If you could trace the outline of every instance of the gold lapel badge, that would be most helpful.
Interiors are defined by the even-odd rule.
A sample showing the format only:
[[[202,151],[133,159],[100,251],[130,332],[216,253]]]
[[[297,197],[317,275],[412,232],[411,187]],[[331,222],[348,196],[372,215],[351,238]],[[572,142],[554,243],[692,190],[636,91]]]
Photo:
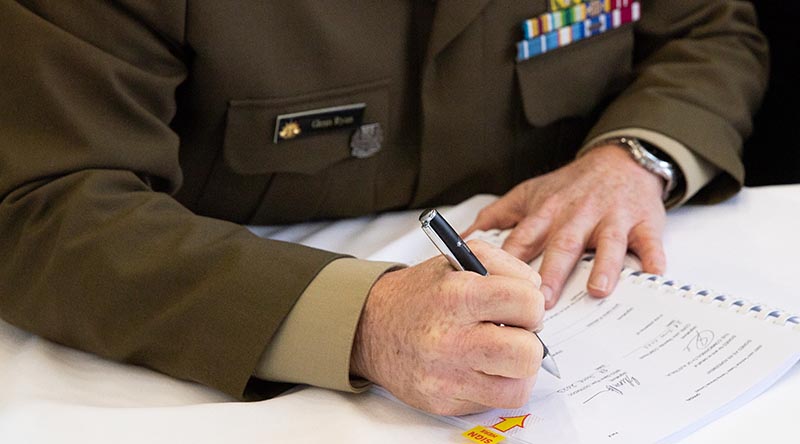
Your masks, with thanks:
[[[302,131],[300,126],[297,121],[289,121],[283,126],[279,132],[280,138],[285,140],[292,139],[300,135]]]

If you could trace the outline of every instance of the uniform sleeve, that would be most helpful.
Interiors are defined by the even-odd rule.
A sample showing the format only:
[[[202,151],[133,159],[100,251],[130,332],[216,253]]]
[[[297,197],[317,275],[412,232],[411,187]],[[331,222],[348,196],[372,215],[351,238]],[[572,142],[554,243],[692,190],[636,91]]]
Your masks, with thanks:
[[[175,90],[188,74],[182,51],[184,10],[181,2],[33,1],[0,0],[2,62],[0,66],[0,219],[0,315],[9,322],[48,339],[119,361],[146,366],[178,378],[199,382],[240,398],[266,346],[309,282],[338,255],[295,245],[260,239],[239,225],[192,214],[170,196],[182,182],[178,158],[179,139],[168,125],[175,114]]]
[[[636,24],[635,39],[634,83],[610,104],[588,136],[587,142],[605,134],[627,128],[637,128],[663,135],[675,141],[718,169],[720,173],[696,194],[697,200],[705,202],[719,201],[738,191],[744,181],[744,169],[741,159],[742,140],[750,134],[752,116],[759,104],[766,87],[768,56],[766,41],[757,29],[755,13],[749,2],[718,0],[694,0],[682,2],[662,0],[642,2],[642,19]]]

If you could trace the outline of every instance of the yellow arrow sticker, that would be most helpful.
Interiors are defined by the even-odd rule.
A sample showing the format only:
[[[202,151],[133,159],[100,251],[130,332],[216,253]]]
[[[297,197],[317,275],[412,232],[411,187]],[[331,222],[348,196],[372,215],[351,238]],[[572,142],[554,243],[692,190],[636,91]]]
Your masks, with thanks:
[[[495,444],[503,441],[505,437],[482,426],[477,426],[463,433],[462,435],[474,443],[483,444]]]
[[[524,428],[525,419],[526,420],[530,414],[527,414],[522,416],[508,417],[500,417],[501,421],[492,427],[504,433],[516,427]]]

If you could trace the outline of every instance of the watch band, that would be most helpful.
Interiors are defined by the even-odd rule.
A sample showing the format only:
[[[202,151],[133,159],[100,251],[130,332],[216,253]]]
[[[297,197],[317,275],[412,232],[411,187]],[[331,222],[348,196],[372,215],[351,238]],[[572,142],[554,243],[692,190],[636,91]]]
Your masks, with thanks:
[[[657,156],[652,151],[656,150],[646,148],[638,138],[621,136],[602,140],[593,146],[607,145],[611,144],[619,146],[626,149],[634,160],[641,166],[648,171],[660,177],[664,180],[664,186],[662,196],[662,201],[667,202],[669,199],[678,182],[678,171],[671,162]]]

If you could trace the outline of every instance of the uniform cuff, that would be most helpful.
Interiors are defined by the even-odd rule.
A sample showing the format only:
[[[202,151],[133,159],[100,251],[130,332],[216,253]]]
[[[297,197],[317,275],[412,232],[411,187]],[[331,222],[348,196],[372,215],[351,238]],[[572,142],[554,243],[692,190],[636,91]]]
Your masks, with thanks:
[[[720,169],[694,153],[681,143],[659,132],[638,128],[624,128],[599,135],[588,141],[579,152],[578,157],[584,154],[597,143],[605,139],[624,136],[637,138],[653,145],[670,156],[683,175],[685,182],[684,194],[670,201],[671,207],[683,204],[693,196],[719,173]]]
[[[352,346],[363,306],[374,283],[382,274],[400,265],[392,263],[367,261],[350,258],[336,259],[321,270],[302,294],[264,352],[256,369],[255,376],[265,380],[306,384],[343,391],[358,392],[365,390],[369,384],[367,380],[351,379],[349,372]]]

